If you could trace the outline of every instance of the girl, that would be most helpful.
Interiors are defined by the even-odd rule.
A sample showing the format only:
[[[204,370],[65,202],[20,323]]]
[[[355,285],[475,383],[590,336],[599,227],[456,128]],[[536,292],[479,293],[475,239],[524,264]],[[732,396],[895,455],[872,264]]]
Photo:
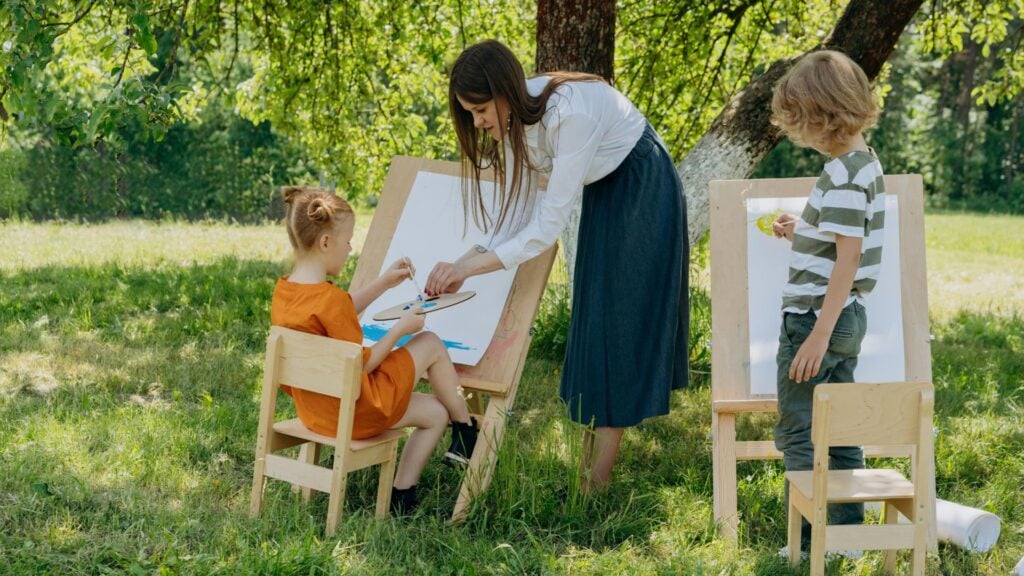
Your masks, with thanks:
[[[607,485],[624,428],[669,411],[669,393],[687,384],[688,336],[688,242],[683,189],[665,146],[641,113],[621,94],[597,76],[561,72],[549,73],[527,80],[518,59],[502,43],[490,40],[468,47],[455,62],[450,76],[449,105],[462,156],[466,205],[471,205],[474,222],[493,233],[487,246],[477,246],[453,262],[438,262],[425,285],[428,294],[457,291],[467,277],[517,265],[547,250],[566,227],[578,195],[583,194],[575,272],[571,322],[560,392],[572,419],[595,428],[586,434],[581,474],[583,490],[600,489]],[[481,194],[481,170],[493,166],[499,183],[492,213],[487,213]],[[546,193],[538,195],[537,182],[539,174],[549,175]]]
[[[401,337],[421,331],[425,319],[411,310],[401,317],[381,341],[363,351],[363,373],[360,396],[355,405],[353,439],[369,438],[389,429],[415,427],[403,449],[395,479],[391,505],[395,513],[408,513],[417,506],[416,484],[427,461],[451,420],[453,429],[452,444],[444,457],[447,462],[466,463],[474,448],[477,431],[466,404],[457,391],[458,377],[441,339],[429,331],[416,334],[401,348],[393,349]],[[328,191],[302,187],[287,187],[283,189],[288,237],[295,251],[295,265],[290,275],[280,278],[274,290],[271,308],[271,324],[357,343],[364,339],[357,314],[385,291],[401,282],[415,272],[407,258],[398,261],[364,288],[349,294],[326,279],[339,273],[349,255],[356,217],[348,203]],[[336,434],[339,403],[336,398],[282,386],[293,397],[299,418],[311,431],[330,436]],[[434,395],[414,393],[412,389],[420,374],[427,372]]]

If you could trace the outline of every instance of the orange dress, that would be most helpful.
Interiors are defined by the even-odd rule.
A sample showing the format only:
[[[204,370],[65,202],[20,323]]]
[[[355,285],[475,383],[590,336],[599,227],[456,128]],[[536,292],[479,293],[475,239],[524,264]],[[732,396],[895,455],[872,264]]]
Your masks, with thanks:
[[[271,307],[271,324],[278,326],[361,344],[363,335],[353,301],[349,293],[328,282],[317,284],[302,284],[290,282],[283,276],[275,286]],[[369,438],[390,429],[405,414],[410,401],[415,379],[415,367],[411,354],[402,347],[389,353],[381,364],[370,373],[363,372],[360,397],[356,400],[352,438],[357,439]],[[282,385],[282,389],[294,399],[298,416],[305,426],[315,432],[329,436],[336,435],[340,400],[329,396]],[[363,363],[369,359],[371,349],[363,347]]]

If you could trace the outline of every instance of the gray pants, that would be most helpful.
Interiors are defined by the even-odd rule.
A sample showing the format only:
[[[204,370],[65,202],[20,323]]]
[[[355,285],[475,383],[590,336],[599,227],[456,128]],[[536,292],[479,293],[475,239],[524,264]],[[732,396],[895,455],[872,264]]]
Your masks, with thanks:
[[[786,471],[812,471],[814,450],[811,436],[813,393],[816,384],[853,382],[857,359],[866,329],[866,314],[863,306],[855,301],[843,309],[837,321],[818,374],[808,382],[797,383],[789,378],[788,373],[793,359],[800,347],[811,332],[817,319],[812,310],[802,314],[784,313],[777,357],[777,387],[779,420],[775,428],[775,445],[783,454]],[[864,467],[863,450],[859,447],[833,447],[829,449],[830,469],[839,470]],[[863,522],[863,504],[835,504],[828,507],[829,524],[857,524]],[[805,519],[802,531],[803,545],[809,545],[810,528]],[[785,493],[788,510],[788,482]]]

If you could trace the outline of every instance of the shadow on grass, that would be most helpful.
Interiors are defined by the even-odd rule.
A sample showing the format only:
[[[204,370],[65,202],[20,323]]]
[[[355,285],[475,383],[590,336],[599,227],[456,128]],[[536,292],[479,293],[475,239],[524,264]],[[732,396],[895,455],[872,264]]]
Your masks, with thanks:
[[[741,544],[754,559],[738,560],[718,551],[712,512],[709,392],[704,374],[692,388],[673,395],[672,414],[649,421],[627,433],[609,493],[584,499],[577,488],[580,429],[569,421],[557,396],[560,361],[530,357],[491,488],[478,500],[467,523],[451,527],[444,522],[453,507],[461,475],[432,459],[423,477],[424,511],[412,519],[370,523],[375,492],[374,473],[354,473],[337,538],[323,540],[324,498],[306,506],[280,482],[269,483],[266,513],[258,520],[246,519],[263,351],[273,285],[282,271],[277,263],[226,259],[205,266],[128,268],[114,264],[92,267],[53,267],[0,276],[0,470],[0,525],[16,527],[0,535],[0,573],[70,573],[186,566],[189,571],[422,571],[470,572],[486,563],[498,573],[559,572],[581,554],[596,572],[606,562],[639,570],[717,565],[727,572],[741,565],[759,574],[792,573],[772,556],[785,538],[779,463],[743,462],[738,469]],[[1008,528],[1022,524],[1024,510],[1019,481],[1024,475],[1024,432],[1021,428],[1024,323],[1018,318],[963,314],[935,329],[934,370],[937,391],[939,496],[998,512]],[[973,556],[945,548],[941,560],[951,573],[978,573],[985,563],[1004,564],[990,555]],[[743,437],[771,437],[772,419],[740,421]],[[1006,529],[1011,548],[1019,551],[1021,535]]]

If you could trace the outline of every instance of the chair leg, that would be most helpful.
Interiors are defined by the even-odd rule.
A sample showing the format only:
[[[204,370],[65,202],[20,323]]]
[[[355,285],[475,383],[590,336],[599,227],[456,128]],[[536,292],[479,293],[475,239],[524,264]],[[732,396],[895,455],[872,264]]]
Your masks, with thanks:
[[[328,538],[335,534],[337,523],[340,518],[343,509],[346,490],[347,478],[347,474],[344,469],[343,462],[349,454],[342,454],[343,447],[335,447],[334,463],[329,500],[325,534]]]
[[[265,478],[264,474],[265,466],[264,454],[257,454],[254,467],[254,473],[251,493],[250,516],[254,518],[261,514],[265,484]]]
[[[307,442],[301,446],[298,461],[306,464],[317,465],[319,461],[321,453],[321,444],[314,442]],[[312,493],[312,488],[297,485],[293,485],[293,491],[297,490],[301,491],[303,503],[309,503]]]
[[[800,563],[802,515],[793,503],[792,492],[792,487],[790,487],[790,494],[788,510],[788,520],[787,541],[788,559],[791,566],[796,567]]]
[[[380,464],[380,473],[378,482],[377,501],[375,514],[377,518],[383,518],[388,515],[395,474],[397,454],[397,439],[391,441],[389,451],[389,458]]]
[[[884,553],[884,569],[886,574],[895,574],[897,550],[886,550]],[[894,524],[898,523],[899,513],[895,506],[890,502],[886,501],[884,504],[884,519],[886,524]]]
[[[926,567],[926,556],[928,541],[928,536],[927,513],[915,507],[916,516],[915,521],[915,537],[911,569],[911,573],[915,576],[924,576]]]
[[[823,511],[813,515],[815,516],[811,521],[811,546],[810,555],[811,565],[810,572],[811,576],[823,576],[825,567],[825,559],[827,547],[826,538],[826,516]]]

